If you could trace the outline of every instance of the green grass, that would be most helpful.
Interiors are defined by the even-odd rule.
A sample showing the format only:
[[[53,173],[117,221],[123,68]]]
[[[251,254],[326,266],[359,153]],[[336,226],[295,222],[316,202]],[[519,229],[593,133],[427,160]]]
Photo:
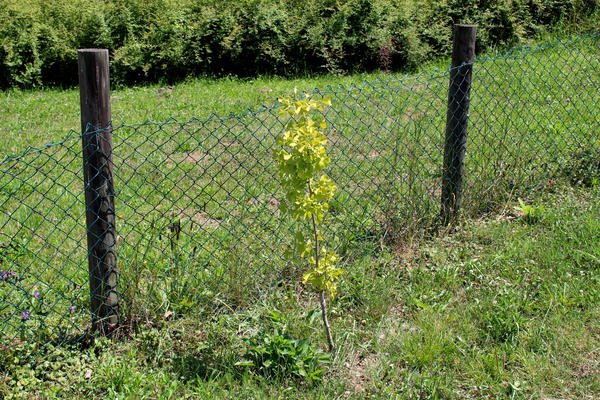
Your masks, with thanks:
[[[464,217],[511,215],[519,197],[521,218],[469,223],[458,234],[422,242],[438,215],[448,73],[430,67],[416,76],[377,75],[305,79],[293,81],[279,79],[192,81],[167,89],[154,86],[113,91],[114,129],[113,137],[121,304],[125,334],[142,330],[133,340],[118,344],[113,354],[101,342],[98,348],[82,350],[40,345],[76,341],[89,327],[87,269],[80,140],[75,132],[63,140],[63,132],[78,125],[76,91],[4,92],[0,97],[3,120],[0,142],[9,152],[22,153],[28,145],[39,147],[50,139],[56,143],[0,163],[0,270],[16,273],[0,283],[1,349],[25,349],[0,359],[8,395],[20,374],[31,388],[21,392],[26,398],[35,390],[67,390],[64,395],[123,397],[157,397],[169,392],[199,397],[331,397],[348,392],[347,397],[504,397],[588,395],[599,389],[592,370],[597,369],[597,322],[598,196],[599,97],[598,35],[552,41],[535,48],[481,58],[474,68],[466,165]],[[341,351],[326,368],[325,383],[307,387],[291,382],[281,384],[235,367],[247,345],[241,339],[283,330],[293,337],[322,344],[317,307],[298,284],[303,267],[287,255],[295,225],[278,212],[281,194],[272,155],[275,138],[284,129],[277,108],[256,108],[257,104],[273,102],[276,96],[315,86],[326,87],[314,95],[332,97],[333,105],[325,114],[332,163],[327,172],[339,188],[331,204],[325,235],[340,254],[346,274],[331,313]],[[57,372],[39,360],[42,356],[56,360]],[[272,321],[272,309],[283,311],[284,321]],[[565,181],[592,189],[571,191]],[[566,194],[543,197],[543,193],[560,190]],[[210,114],[238,114],[224,118]]]
[[[234,113],[242,113],[249,109],[254,109],[263,104],[271,106],[277,97],[292,94],[295,87],[302,91],[334,84],[358,84],[366,80],[372,80],[385,75],[378,73],[347,76],[334,76],[330,75],[293,79],[287,79],[275,77],[263,77],[252,79],[225,78],[221,79],[196,79],[182,82],[173,86],[153,85],[137,87],[126,87],[113,89],[111,93],[111,105],[114,124],[129,123],[138,123],[148,120],[161,122],[171,117],[184,121],[194,117],[204,119],[214,113],[222,116]],[[22,153],[28,146],[41,147],[47,143],[61,140],[69,130],[80,130],[79,94],[77,89],[57,89],[25,90],[14,89],[0,92],[0,113],[2,117],[2,125],[0,129],[0,157]]]
[[[235,112],[298,86],[333,83],[333,76],[310,81],[259,80],[245,84],[234,80],[190,82],[159,93],[157,86],[115,92],[115,124],[154,118],[159,122],[120,126],[113,131],[119,268],[123,312],[128,323],[159,319],[164,315],[212,315],[216,309],[247,308],[283,284],[298,281],[302,267],[285,255],[291,243],[293,223],[279,214],[280,190],[272,154],[275,138],[282,132],[284,123],[274,107],[224,118],[214,116],[189,120],[192,115],[203,117],[214,111]],[[447,82],[446,72],[432,69],[415,76],[372,75],[369,82],[352,85],[364,75],[338,79],[347,86],[333,85],[315,94],[332,97],[333,105],[326,113],[332,161],[327,173],[340,188],[332,202],[326,232],[347,268],[397,241],[406,241],[434,224],[438,214]],[[598,36],[585,36],[483,59],[475,65],[466,169],[464,212],[467,217],[500,211],[507,201],[529,196],[556,183],[566,169],[594,184],[598,133],[598,92]],[[84,213],[79,137],[75,133],[62,143],[3,162],[0,180],[0,241],[6,243],[2,268],[18,274],[0,288],[0,317],[6,337],[65,339],[81,335],[89,325]],[[8,132],[2,132],[0,140],[14,145],[19,121],[29,117],[40,125],[31,134],[33,145],[43,143],[39,135],[48,134],[78,107],[74,91],[6,92],[2,100],[10,105]],[[35,310],[23,333],[22,312]],[[34,292],[41,292],[40,300],[31,303]],[[182,119],[162,122],[170,114]]]
[[[202,318],[190,315],[146,325],[130,339],[113,342],[101,341],[87,349],[60,347],[9,347],[0,356],[0,394],[12,398],[270,398],[310,399],[319,398],[382,398],[513,399],[542,398],[593,399],[600,391],[598,344],[600,340],[600,210],[598,189],[580,189],[562,186],[550,193],[534,198],[530,204],[545,209],[534,223],[523,215],[517,202],[508,204],[504,214],[465,223],[455,234],[435,237],[363,257],[348,266],[339,297],[331,305],[333,327],[340,350],[324,365],[323,381],[310,384],[286,377],[267,379],[236,365],[248,347],[244,339],[272,333],[277,329],[295,338],[309,337],[313,346],[325,346],[316,301],[297,292],[273,292],[241,311],[224,310]]]

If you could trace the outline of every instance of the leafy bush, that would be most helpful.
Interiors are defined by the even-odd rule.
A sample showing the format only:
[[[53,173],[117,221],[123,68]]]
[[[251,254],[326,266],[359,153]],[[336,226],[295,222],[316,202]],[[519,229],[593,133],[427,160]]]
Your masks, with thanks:
[[[430,0],[408,1],[378,0],[245,0],[234,2],[207,0],[176,2],[172,0],[111,0],[100,2],[89,0],[33,0],[26,2],[0,0],[0,87],[54,85],[71,85],[76,83],[76,49],[87,47],[102,47],[111,50],[113,78],[119,83],[178,79],[199,74],[234,74],[248,76],[265,73],[292,74],[327,71],[340,72],[385,69],[413,68],[425,59],[446,54],[450,51],[451,27],[453,23],[475,23],[479,25],[479,49],[511,43],[536,35],[546,27],[565,22],[574,26],[582,19],[598,14],[598,0]]]
[[[313,346],[306,340],[297,340],[276,331],[272,334],[262,334],[246,341],[248,348],[243,357],[244,361],[239,362],[238,366],[246,367],[268,378],[282,379],[289,377],[310,382],[320,381],[324,372],[320,365],[329,359],[328,355],[322,352]]]

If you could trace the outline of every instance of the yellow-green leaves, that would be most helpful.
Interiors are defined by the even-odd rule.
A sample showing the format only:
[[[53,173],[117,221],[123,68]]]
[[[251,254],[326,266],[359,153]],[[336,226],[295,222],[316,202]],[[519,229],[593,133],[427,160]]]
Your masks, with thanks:
[[[303,283],[318,293],[323,291],[329,293],[332,298],[337,294],[337,282],[344,270],[335,266],[340,257],[334,252],[329,250],[321,246],[318,263],[317,265],[316,260],[312,255],[309,259],[310,264],[315,266],[314,268],[308,271],[303,274]]]
[[[323,132],[326,126],[325,121],[316,122],[312,117],[313,111],[323,111],[325,106],[331,104],[330,100],[313,100],[307,96],[302,100],[279,99],[283,105],[282,115],[291,117],[284,132],[277,140],[279,148],[275,155],[278,163],[279,174],[286,197],[283,211],[288,212],[294,219],[310,221],[315,216],[317,223],[321,222],[328,207],[327,203],[332,197],[336,186],[325,174],[317,178],[314,177],[329,164],[330,160],[325,148],[328,139]]]
[[[282,116],[290,118],[284,132],[277,140],[278,147],[275,153],[280,178],[285,194],[285,200],[281,204],[281,209],[297,220],[309,222],[313,228],[309,239],[300,232],[296,233],[295,248],[297,254],[311,265],[311,269],[303,275],[303,283],[318,292],[327,292],[333,297],[336,292],[336,285],[342,270],[335,266],[339,258],[336,253],[325,248],[321,243],[322,239],[318,229],[318,224],[322,223],[329,206],[328,202],[332,199],[337,186],[322,171],[331,162],[326,150],[327,138],[325,134],[326,122],[322,117],[318,121],[313,117],[332,104],[329,99],[315,100],[306,94],[302,99],[284,98],[279,100],[282,105]]]

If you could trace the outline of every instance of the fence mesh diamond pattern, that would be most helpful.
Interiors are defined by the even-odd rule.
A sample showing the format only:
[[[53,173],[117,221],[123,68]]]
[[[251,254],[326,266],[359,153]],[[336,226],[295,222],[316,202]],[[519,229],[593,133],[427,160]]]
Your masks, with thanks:
[[[276,137],[285,129],[277,104],[244,115],[114,126],[113,133],[113,156],[119,308],[121,321],[130,323],[198,310],[244,307],[286,280],[298,277],[301,269],[288,255],[295,223],[280,214],[281,191],[273,155]],[[549,186],[559,174],[586,160],[585,154],[600,154],[600,35],[588,34],[481,58],[474,63],[465,165],[463,213],[474,216],[494,210],[504,202]],[[362,252],[432,223],[439,216],[449,70],[435,72],[399,78],[393,75],[353,87],[338,86],[312,92],[313,97],[331,97],[333,105],[324,112],[332,162],[326,171],[339,188],[331,204],[327,234],[347,264]],[[90,329],[90,314],[81,135],[73,132],[65,140],[0,161],[0,344],[41,336],[54,341],[77,341]]]

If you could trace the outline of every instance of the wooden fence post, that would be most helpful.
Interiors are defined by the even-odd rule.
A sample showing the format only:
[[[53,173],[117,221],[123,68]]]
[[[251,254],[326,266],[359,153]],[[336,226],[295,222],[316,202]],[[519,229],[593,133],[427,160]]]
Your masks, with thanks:
[[[90,308],[92,319],[92,329],[104,335],[112,333],[118,324],[118,304],[117,285],[118,275],[116,265],[116,242],[114,196],[112,153],[112,133],[109,82],[109,64],[108,49],[80,49],[78,53],[78,59],[84,175],[90,295]]]
[[[442,178],[441,213],[442,222],[446,225],[455,222],[462,204],[464,164],[466,145],[472,71],[473,62],[475,58],[476,25],[454,25],[452,63],[448,96],[447,119],[445,136],[444,159]]]

